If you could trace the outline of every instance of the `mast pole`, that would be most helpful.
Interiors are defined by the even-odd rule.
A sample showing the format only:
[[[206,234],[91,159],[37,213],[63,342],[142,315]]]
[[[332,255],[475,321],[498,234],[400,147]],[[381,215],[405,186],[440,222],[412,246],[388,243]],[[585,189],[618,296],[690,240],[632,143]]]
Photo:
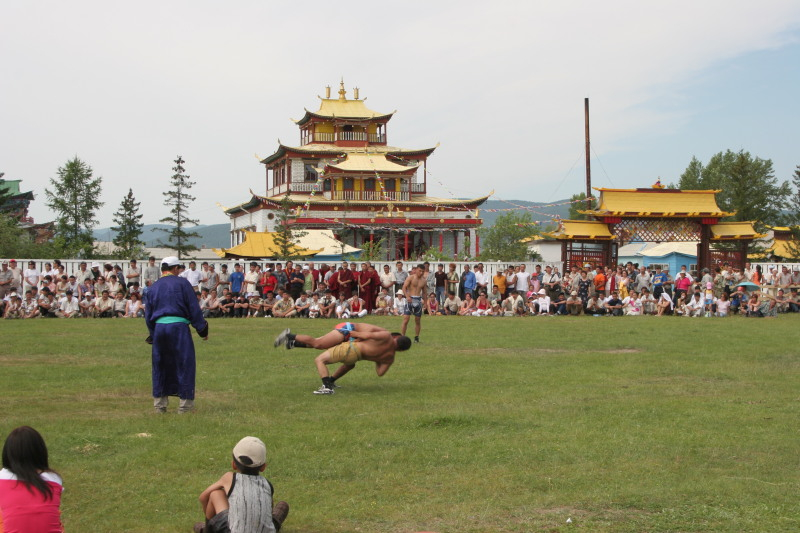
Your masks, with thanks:
[[[586,201],[587,209],[592,209],[591,192],[591,177],[590,154],[590,139],[589,116],[589,99],[588,96],[585,100],[585,156],[586,178]]]

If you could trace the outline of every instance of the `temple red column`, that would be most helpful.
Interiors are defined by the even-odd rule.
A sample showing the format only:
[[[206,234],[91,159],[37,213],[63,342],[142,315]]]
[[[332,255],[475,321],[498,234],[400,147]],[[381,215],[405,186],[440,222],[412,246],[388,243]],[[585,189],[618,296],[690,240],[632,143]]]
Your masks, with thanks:
[[[443,231],[440,230],[439,233],[439,252],[442,253],[443,251]]]
[[[370,243],[373,243],[374,241],[374,231],[371,230],[370,233],[369,237]]]
[[[407,230],[404,234],[404,260],[408,262],[409,252],[409,235]]]
[[[476,254],[475,252],[476,257],[479,256],[480,244],[480,239],[479,234],[476,230],[475,233],[475,246]]]

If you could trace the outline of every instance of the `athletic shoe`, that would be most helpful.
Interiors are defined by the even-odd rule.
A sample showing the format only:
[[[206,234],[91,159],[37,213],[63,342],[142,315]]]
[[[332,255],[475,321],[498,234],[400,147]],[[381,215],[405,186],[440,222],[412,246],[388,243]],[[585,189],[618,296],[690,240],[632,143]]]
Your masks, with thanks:
[[[274,345],[276,348],[282,344],[285,344],[287,340],[290,333],[290,329],[288,328],[283,331],[275,338]]]
[[[198,522],[194,524],[193,528],[193,532],[196,533],[204,533],[205,529],[205,524],[202,522]]]
[[[287,502],[283,501],[279,501],[273,508],[272,513],[273,521],[278,524],[282,524],[285,520],[289,512],[289,506]]]
[[[328,388],[324,385],[323,384],[320,388],[312,392],[315,394],[321,395],[325,395],[334,394],[335,392],[333,388]]]
[[[417,343],[421,342],[419,341],[419,337],[417,336],[414,337],[414,342]]]

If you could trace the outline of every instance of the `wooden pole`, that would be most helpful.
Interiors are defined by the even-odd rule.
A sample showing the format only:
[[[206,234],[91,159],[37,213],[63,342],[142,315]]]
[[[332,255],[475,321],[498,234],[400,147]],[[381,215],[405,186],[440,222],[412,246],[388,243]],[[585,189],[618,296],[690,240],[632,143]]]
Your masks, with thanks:
[[[585,100],[585,155],[586,177],[586,201],[587,209],[592,209],[591,194],[592,196],[591,187],[591,177],[590,154],[590,138],[589,115],[589,99],[588,96]]]

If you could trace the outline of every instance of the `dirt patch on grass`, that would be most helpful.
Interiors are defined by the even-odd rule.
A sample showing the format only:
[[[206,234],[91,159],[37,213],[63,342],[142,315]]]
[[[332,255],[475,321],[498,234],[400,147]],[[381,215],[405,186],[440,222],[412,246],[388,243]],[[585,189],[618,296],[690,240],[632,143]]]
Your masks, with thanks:
[[[642,350],[633,348],[623,348],[619,349],[607,350],[600,352],[602,353],[621,354],[634,353],[638,353],[642,352]]]

